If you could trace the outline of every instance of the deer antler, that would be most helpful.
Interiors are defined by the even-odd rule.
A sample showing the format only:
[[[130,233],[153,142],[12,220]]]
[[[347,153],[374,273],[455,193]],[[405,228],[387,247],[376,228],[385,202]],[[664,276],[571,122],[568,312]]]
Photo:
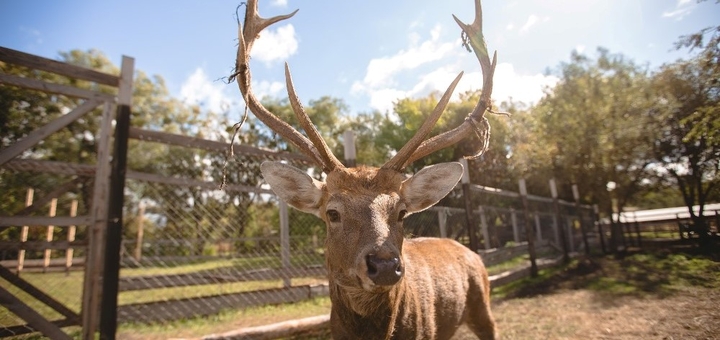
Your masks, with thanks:
[[[259,119],[274,131],[300,149],[300,151],[308,156],[327,173],[339,167],[343,167],[342,163],[334,156],[302,107],[294,89],[288,67],[286,63],[286,81],[288,93],[292,107],[301,125],[308,135],[309,139],[304,136],[291,126],[266,109],[255,96],[251,87],[251,75],[249,66],[250,52],[255,41],[262,30],[273,24],[294,16],[298,10],[286,15],[276,16],[268,19],[260,17],[258,11],[257,0],[247,0],[244,25],[239,25],[238,34],[239,42],[236,61],[235,72],[230,79],[237,78],[239,88],[249,108],[255,115]]]
[[[464,24],[454,14],[453,17],[462,30],[463,43],[466,47],[470,46],[474,52],[481,66],[483,77],[483,86],[480,98],[474,109],[460,126],[424,141],[420,143],[426,136],[435,124],[447,103],[446,97],[451,94],[461,75],[452,83],[432,113],[426,120],[413,138],[390,160],[382,167],[401,170],[411,163],[436,151],[457,143],[475,132],[483,143],[475,155],[465,158],[477,158],[487,150],[489,140],[490,128],[487,118],[483,117],[486,111],[491,108],[491,98],[493,83],[493,78],[498,54],[494,53],[492,62],[490,61],[487,48],[482,31],[482,13],[481,0],[475,0],[475,19],[471,25]]]

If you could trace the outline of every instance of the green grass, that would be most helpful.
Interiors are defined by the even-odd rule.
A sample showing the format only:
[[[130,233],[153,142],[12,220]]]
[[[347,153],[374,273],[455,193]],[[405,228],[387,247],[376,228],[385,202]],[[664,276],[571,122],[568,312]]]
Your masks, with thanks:
[[[138,339],[163,339],[183,337],[198,337],[209,334],[226,332],[237,328],[257,326],[278,322],[330,313],[330,297],[320,297],[292,304],[286,304],[249,308],[242,310],[225,311],[213,316],[181,320],[159,324],[125,324],[120,326],[118,330],[118,338],[131,337]]]

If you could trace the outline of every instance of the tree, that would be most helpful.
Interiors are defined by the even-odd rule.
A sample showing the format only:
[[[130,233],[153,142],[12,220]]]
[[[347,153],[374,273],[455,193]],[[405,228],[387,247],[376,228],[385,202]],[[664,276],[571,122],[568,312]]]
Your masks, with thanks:
[[[650,109],[654,100],[647,90],[649,83],[649,77],[646,70],[620,54],[611,54],[608,50],[599,48],[597,60],[572,52],[570,63],[562,63],[559,68],[559,81],[527,115],[528,131],[523,131],[533,138],[519,137],[514,159],[529,178],[531,189],[534,185],[546,187],[548,176],[564,180],[559,192],[569,196],[570,184],[577,183],[585,201],[605,203],[603,210],[609,214],[612,209],[610,195],[617,203],[617,209],[621,210],[633,196],[639,193],[648,174],[652,150],[651,137],[642,127],[650,123]],[[610,181],[616,183],[613,192],[608,192],[607,185]]]
[[[671,64],[664,65],[654,76],[653,83],[658,99],[655,109],[656,119],[655,159],[658,164],[656,171],[663,178],[677,186],[689,211],[694,225],[700,236],[701,243],[707,247],[709,242],[708,227],[703,216],[705,204],[717,193],[720,186],[720,65],[720,25],[681,39],[677,46],[703,49],[697,55],[687,61],[681,60]],[[705,34],[710,36],[709,42],[703,44]],[[701,206],[696,214],[693,208],[694,204]]]

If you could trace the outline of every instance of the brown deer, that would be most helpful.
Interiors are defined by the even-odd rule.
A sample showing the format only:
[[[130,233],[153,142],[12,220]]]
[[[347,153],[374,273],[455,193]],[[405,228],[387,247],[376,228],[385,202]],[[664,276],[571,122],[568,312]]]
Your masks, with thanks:
[[[454,17],[462,29],[465,42],[473,48],[483,70],[483,92],[478,104],[463,124],[450,131],[424,140],[444,110],[462,73],[450,85],[433,111],[410,141],[380,168],[364,167],[346,168],[332,153],[303,109],[295,92],[287,63],[285,70],[287,87],[291,105],[307,137],[267,110],[253,94],[250,81],[249,56],[254,41],[263,29],[296,13],[266,19],[258,16],[256,0],[250,0],[247,4],[245,19],[240,31],[235,78],[250,110],[269,127],[299,149],[327,174],[324,182],[316,180],[303,171],[280,162],[264,162],[261,167],[264,178],[278,196],[296,209],[318,215],[327,224],[326,256],[331,302],[331,330],[334,339],[449,339],[464,322],[480,339],[495,339],[495,326],[490,309],[490,290],[487,272],[479,255],[453,240],[430,238],[404,239],[403,219],[410,214],[429,208],[451,191],[462,176],[463,168],[459,163],[446,163],[425,167],[413,176],[407,176],[401,171],[411,162],[475,134],[480,138],[480,154],[487,148],[489,129],[484,113],[490,109],[490,97],[496,56],[490,61],[481,31],[482,15],[480,0],[475,0],[475,19],[472,25],[464,24]]]

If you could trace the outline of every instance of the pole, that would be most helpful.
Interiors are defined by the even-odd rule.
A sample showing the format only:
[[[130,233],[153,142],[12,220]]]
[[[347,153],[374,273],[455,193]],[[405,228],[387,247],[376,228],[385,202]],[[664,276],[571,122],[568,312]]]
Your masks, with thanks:
[[[116,339],[120,257],[120,253],[122,241],[124,194],[131,109],[132,70],[134,69],[134,59],[123,56],[116,119],[114,151],[111,166],[111,177],[108,206],[108,217],[105,241],[104,270],[102,282],[102,289],[100,323],[100,340],[112,340]]]
[[[139,204],[138,215],[138,227],[136,240],[136,244],[134,252],[134,256],[135,260],[139,262],[142,257],[142,251],[144,232],[144,222],[145,206],[142,202]]]
[[[44,249],[43,264],[43,273],[47,272],[50,265],[51,255],[52,250],[53,249],[49,248]],[[48,225],[46,235],[46,241],[48,242],[48,246],[51,241],[53,241],[54,233],[54,225]],[[55,217],[56,215],[57,202],[57,198],[53,198],[50,205],[49,217]]]
[[[477,233],[477,228],[473,220],[472,211],[472,206],[470,184],[468,161],[463,158],[459,160],[463,167],[463,175],[461,179],[461,183],[465,207],[466,218],[466,222],[470,245],[470,249],[476,253],[479,248]],[[487,238],[484,243],[487,245],[489,241]]]
[[[69,275],[72,265],[74,250],[70,245],[66,251],[66,261],[65,266],[66,276]],[[76,232],[76,226],[74,225],[69,226],[67,238],[69,244],[75,240]],[[71,205],[70,212],[70,216],[74,218],[77,214],[78,200],[72,200]]]
[[[290,253],[289,230],[289,211],[287,203],[279,199],[280,228],[281,264],[283,269],[288,269],[290,266]],[[283,271],[283,281],[284,287],[291,287],[291,282],[290,278],[286,275],[288,271]]]
[[[551,193],[552,198],[559,232],[563,250],[563,262],[567,264],[569,261],[568,245],[567,238],[562,221],[560,210],[556,185],[554,177],[549,182]]]
[[[590,251],[587,234],[583,221],[581,214],[580,197],[578,187],[576,183],[572,185],[573,196],[575,201],[576,211],[578,218],[580,222],[580,227],[584,246],[586,255],[590,255]]]
[[[531,265],[531,277],[538,277],[538,269],[536,261],[536,253],[534,245],[534,239],[535,239],[533,227],[530,222],[530,217],[528,205],[526,184],[524,178],[519,180],[519,186],[520,196],[523,207],[524,218],[525,224],[526,236],[528,244],[528,251],[530,259]]]
[[[355,133],[350,130],[346,130],[343,134],[344,153],[345,159],[346,167],[356,167],[356,152],[355,137]]]
[[[597,225],[600,243],[603,254],[607,254],[607,252],[604,239],[604,234],[599,216],[599,207],[596,203],[593,206],[593,219]]]
[[[18,254],[17,275],[20,275],[20,273],[23,269],[24,265],[25,253],[26,253],[25,249],[20,249]],[[34,189],[28,188],[26,196],[26,205],[25,203],[26,208],[32,206],[33,202],[34,194]],[[29,226],[23,226],[21,230],[21,235],[20,240],[22,244],[27,241],[29,230]]]

